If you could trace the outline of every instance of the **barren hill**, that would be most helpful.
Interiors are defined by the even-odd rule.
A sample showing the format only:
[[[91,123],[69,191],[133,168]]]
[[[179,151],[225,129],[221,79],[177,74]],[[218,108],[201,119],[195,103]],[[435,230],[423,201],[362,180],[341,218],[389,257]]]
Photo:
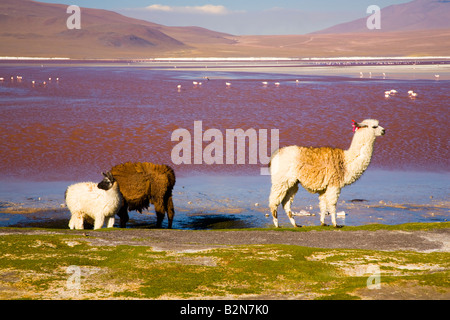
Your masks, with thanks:
[[[71,15],[66,12],[68,5],[50,4],[27,0],[1,0],[0,5],[0,56],[57,57],[84,58],[125,58],[148,57],[183,54],[191,51],[192,47],[182,40],[194,41],[199,38],[203,42],[229,42],[223,34],[200,28],[177,28],[167,27],[146,21],[130,18],[111,11],[96,9],[81,8],[81,29],[67,29],[66,21]]]
[[[392,32],[439,29],[450,29],[450,1],[446,0],[415,0],[410,2],[402,4],[389,6],[381,9],[381,29],[373,31],[378,32]],[[366,26],[367,16],[356,20],[340,24],[314,33],[315,34],[361,33],[369,32]]]
[[[390,56],[447,56],[450,51],[450,10],[450,1],[438,0],[416,0],[409,3],[382,8],[382,32],[366,29],[366,17],[355,21],[333,27],[314,34],[301,35],[251,36],[238,36],[217,32],[194,26],[186,27],[170,27],[142,20],[127,17],[111,11],[97,9],[81,8],[81,29],[67,29],[66,21],[71,15],[66,12],[68,5],[43,3],[29,0],[0,0],[0,56],[39,57],[66,57],[76,59],[132,59],[164,57],[307,57]]]

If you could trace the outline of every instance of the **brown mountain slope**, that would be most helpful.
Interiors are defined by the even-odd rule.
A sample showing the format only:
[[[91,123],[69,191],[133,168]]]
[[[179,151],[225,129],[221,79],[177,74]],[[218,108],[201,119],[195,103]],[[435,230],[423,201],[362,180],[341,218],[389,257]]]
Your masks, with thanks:
[[[438,29],[446,29],[450,28],[450,1],[446,0],[415,0],[410,2],[402,4],[389,6],[381,9],[381,17],[380,15],[381,27],[379,30],[372,30],[375,32],[389,32],[408,31]],[[367,29],[366,22],[370,14],[367,14],[367,16],[356,20],[341,24],[313,33],[314,34],[358,33],[371,31]]]
[[[177,28],[167,27],[146,21],[129,18],[111,11],[96,9],[81,8],[81,29],[67,29],[66,22],[71,15],[66,13],[67,5],[49,4],[26,0],[1,0],[0,5],[0,56],[34,56],[43,57],[52,56],[76,58],[137,58],[170,55],[178,55],[191,51],[192,47],[185,43],[183,39],[192,42],[220,42],[229,43],[224,34],[196,27],[186,28]]]
[[[242,36],[238,38],[238,43],[232,46],[228,46],[229,49],[234,47],[235,52],[244,51],[250,55],[261,56],[257,53],[264,53],[264,56],[277,56],[300,57],[304,58],[311,57],[351,57],[356,56],[379,57],[402,56],[448,56],[450,51],[450,29],[426,30],[413,32],[365,33],[331,34],[292,35],[280,36]]]

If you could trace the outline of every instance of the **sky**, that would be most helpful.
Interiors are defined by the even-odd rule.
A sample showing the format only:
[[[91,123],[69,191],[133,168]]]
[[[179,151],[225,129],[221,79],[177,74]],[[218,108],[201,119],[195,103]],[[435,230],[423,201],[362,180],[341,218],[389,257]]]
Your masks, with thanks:
[[[237,35],[265,35],[304,34],[320,30],[341,23],[368,16],[367,9],[370,5],[376,5],[382,8],[392,5],[409,2],[412,0],[216,0],[210,1],[204,0],[71,0],[37,0],[41,2],[74,4],[83,7],[111,10],[130,17],[141,19],[168,26],[197,26],[216,31]]]

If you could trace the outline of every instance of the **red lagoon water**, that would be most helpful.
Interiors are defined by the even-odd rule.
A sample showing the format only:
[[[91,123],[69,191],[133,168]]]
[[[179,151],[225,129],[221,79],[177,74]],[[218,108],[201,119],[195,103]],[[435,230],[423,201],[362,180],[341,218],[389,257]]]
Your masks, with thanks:
[[[180,142],[170,140],[175,129],[184,128],[191,134],[192,158],[194,160],[194,141],[202,138],[194,135],[194,121],[202,121],[201,134],[210,129],[216,129],[214,139],[220,134],[223,138],[223,162],[226,163],[226,129],[267,129],[270,137],[271,129],[279,129],[279,146],[291,145],[349,147],[352,137],[351,120],[378,119],[386,131],[386,135],[377,139],[371,166],[382,169],[404,169],[422,171],[449,171],[449,112],[450,80],[414,80],[364,79],[327,75],[291,75],[285,68],[276,73],[241,72],[231,69],[229,71],[164,69],[145,67],[87,65],[79,66],[63,65],[42,67],[37,65],[0,66],[0,110],[0,174],[5,178],[35,180],[66,180],[99,179],[101,171],[107,170],[112,166],[125,161],[147,161],[171,165],[178,174],[204,173],[258,174],[263,165],[258,157],[258,164],[248,164],[248,146],[246,164],[207,165],[204,161],[200,164],[174,164],[171,156],[173,148]],[[397,89],[397,94],[386,99],[383,91]],[[413,90],[419,94],[416,99],[409,98],[407,90]],[[205,141],[197,147],[204,151],[211,142]],[[193,81],[203,82],[194,86]]]

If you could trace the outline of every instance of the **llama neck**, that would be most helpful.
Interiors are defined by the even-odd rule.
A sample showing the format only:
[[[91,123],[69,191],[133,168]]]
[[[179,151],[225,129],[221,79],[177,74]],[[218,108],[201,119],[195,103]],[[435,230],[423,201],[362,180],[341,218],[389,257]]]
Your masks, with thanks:
[[[119,189],[118,183],[115,181],[110,189],[106,190],[106,192],[114,194],[117,193],[117,192]]]
[[[364,132],[355,132],[351,145],[348,150],[344,150],[344,156],[345,170],[344,181],[345,185],[351,184],[358,179],[362,175],[369,165],[371,160],[375,140],[375,136],[364,134]]]

